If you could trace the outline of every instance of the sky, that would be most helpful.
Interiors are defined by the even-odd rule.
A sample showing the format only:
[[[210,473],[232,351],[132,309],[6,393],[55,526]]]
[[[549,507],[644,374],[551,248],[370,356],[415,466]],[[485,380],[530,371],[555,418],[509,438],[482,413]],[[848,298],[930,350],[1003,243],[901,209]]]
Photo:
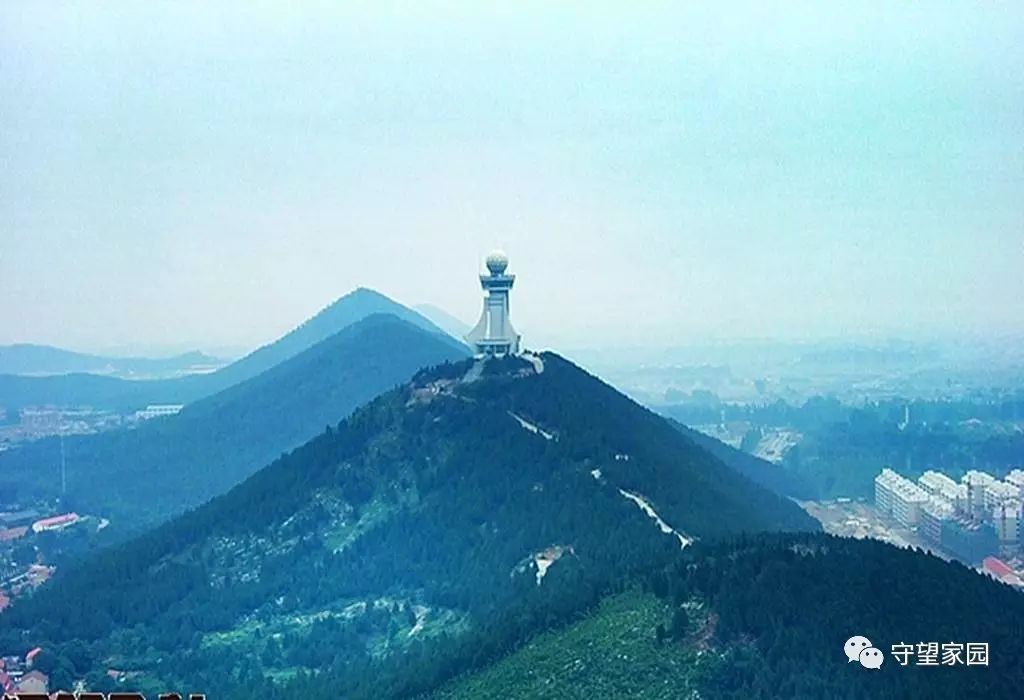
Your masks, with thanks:
[[[39,342],[84,350],[252,347],[270,341],[358,285],[374,288],[402,302],[436,304],[471,324],[480,313],[480,261],[492,247],[506,250],[517,278],[511,316],[530,347],[676,345],[716,338],[999,335],[1024,331],[1024,6],[1010,2],[600,3],[514,3],[501,10],[484,3],[205,3],[0,3],[0,343]]]

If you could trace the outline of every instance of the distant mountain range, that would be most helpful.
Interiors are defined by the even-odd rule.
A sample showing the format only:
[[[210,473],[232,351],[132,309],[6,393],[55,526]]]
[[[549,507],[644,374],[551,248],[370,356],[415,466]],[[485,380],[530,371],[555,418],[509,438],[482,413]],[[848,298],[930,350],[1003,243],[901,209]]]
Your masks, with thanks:
[[[443,309],[431,304],[420,304],[412,307],[418,312],[453,337],[462,342],[466,334],[470,331],[471,327],[453,315]]]
[[[115,376],[123,378],[135,377],[148,378],[174,376],[208,370],[224,365],[224,361],[197,351],[161,358],[131,357],[112,357],[81,353],[44,345],[17,344],[0,346],[0,374],[29,375],[54,375],[74,373],[89,373]]]
[[[151,404],[185,404],[210,395],[251,378],[292,357],[357,321],[373,314],[391,314],[431,332],[440,333],[441,329],[419,314],[372,290],[360,288],[339,299],[281,338],[214,372],[161,380],[128,380],[105,376],[78,373],[41,377],[0,374],[0,405],[9,408],[37,405],[91,406],[99,408],[129,411]]]
[[[135,428],[83,436],[44,439],[0,455],[0,480],[6,494],[26,501],[59,496],[61,462],[66,463],[68,494],[65,506],[111,518],[116,526],[112,532],[136,531],[224,492],[282,453],[299,445],[377,395],[409,379],[421,367],[464,358],[468,352],[440,332],[430,332],[389,314],[375,314],[345,327],[265,371],[189,405],[177,415],[150,421]],[[306,335],[306,342],[314,342],[319,333]]]
[[[110,549],[18,603],[0,618],[0,646],[42,642],[59,657],[84,648],[95,668],[115,657],[120,667],[139,670],[149,686],[202,688],[214,697],[237,698],[266,676],[296,679],[280,690],[280,697],[390,697],[453,674],[467,653],[480,660],[495,657],[545,626],[570,619],[624,579],[673,563],[692,542],[758,530],[817,530],[817,523],[796,506],[742,477],[658,417],[555,354],[445,365],[419,372],[410,383],[386,393],[220,497],[127,544]],[[217,468],[208,463],[176,478],[159,469],[140,497],[183,487]],[[377,350],[409,344],[393,337],[380,340]],[[371,319],[370,330],[397,327]],[[236,450],[238,439],[223,444]]]

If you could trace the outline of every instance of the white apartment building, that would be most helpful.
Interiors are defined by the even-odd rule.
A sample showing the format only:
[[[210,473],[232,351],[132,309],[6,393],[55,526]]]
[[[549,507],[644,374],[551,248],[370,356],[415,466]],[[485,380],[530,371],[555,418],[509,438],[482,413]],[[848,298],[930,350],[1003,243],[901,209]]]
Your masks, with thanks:
[[[917,483],[930,495],[946,502],[957,511],[967,511],[967,486],[954,480],[941,472],[929,470],[920,476]]]
[[[1020,541],[1020,531],[1022,502],[1018,500],[1008,500],[994,507],[992,511],[991,518],[999,539],[1001,554],[1005,556],[1013,556],[1017,554]]]
[[[989,509],[993,509],[1004,505],[1012,501],[1019,500],[1020,493],[1017,487],[1003,481],[996,481],[985,488],[985,506]]]
[[[970,515],[978,519],[985,519],[990,509],[990,498],[985,495],[989,487],[999,481],[987,473],[975,470],[970,470],[964,476],[961,482],[967,486],[967,510]]]
[[[1008,484],[1012,485],[1018,489],[1018,495],[1024,498],[1024,470],[1018,469],[1012,469],[1003,480]]]
[[[875,479],[875,492],[876,506],[879,511],[899,524],[909,529],[916,528],[920,522],[921,509],[930,499],[929,494],[917,484],[899,475],[889,468],[885,468]]]
[[[921,506],[919,531],[924,539],[930,543],[937,545],[941,544],[942,531],[943,523],[955,517],[955,507],[943,498],[938,496],[932,495],[927,503]]]

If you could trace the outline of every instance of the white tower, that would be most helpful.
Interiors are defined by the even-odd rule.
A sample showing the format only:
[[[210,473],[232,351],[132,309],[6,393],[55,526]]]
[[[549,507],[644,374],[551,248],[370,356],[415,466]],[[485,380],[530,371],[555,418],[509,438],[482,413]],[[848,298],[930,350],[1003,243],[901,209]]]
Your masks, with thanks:
[[[498,355],[519,354],[520,338],[512,326],[509,317],[509,294],[516,276],[505,274],[508,264],[508,257],[504,252],[496,250],[487,256],[486,263],[489,275],[480,275],[481,286],[487,293],[484,302],[482,315],[477,325],[466,335],[466,339],[478,355]]]

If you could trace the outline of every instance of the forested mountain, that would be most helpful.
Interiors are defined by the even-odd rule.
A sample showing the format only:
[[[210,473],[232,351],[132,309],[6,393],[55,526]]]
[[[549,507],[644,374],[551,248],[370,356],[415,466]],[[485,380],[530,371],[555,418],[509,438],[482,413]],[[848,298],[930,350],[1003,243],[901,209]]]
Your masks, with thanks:
[[[440,333],[432,333],[390,315],[374,315],[360,321],[254,377],[187,406],[179,414],[143,423],[136,428],[82,436],[44,439],[0,455],[0,481],[6,493],[18,495],[23,501],[59,495],[61,459],[66,463],[68,493],[65,506],[113,519],[113,533],[134,531],[221,494],[282,453],[301,444],[375,396],[407,381],[422,367],[465,357],[468,352]]]
[[[828,699],[919,698],[1017,698],[1024,681],[1024,641],[1019,624],[1024,617],[1024,595],[956,563],[948,563],[919,551],[902,550],[876,541],[844,539],[820,534],[771,534],[715,543],[698,543],[665,569],[651,573],[634,590],[606,599],[581,621],[540,636],[499,662],[447,684],[429,695],[438,699],[596,698],[623,697],[667,700],[683,697],[747,700],[761,698]],[[918,665],[917,643],[989,643],[989,666],[967,666],[963,648],[957,664]],[[849,661],[843,649],[847,638],[865,635],[884,655],[882,668],[871,671]],[[914,644],[914,654],[903,667],[892,653],[893,644]]]
[[[349,325],[375,314],[389,314],[429,332],[443,335],[443,331],[418,313],[371,289],[359,288],[337,300],[284,336],[270,344],[263,346],[236,362],[211,375],[211,379],[204,391],[207,395],[255,376],[330,337]],[[454,346],[462,350],[461,343]]]
[[[711,539],[744,531],[818,529],[802,510],[738,475],[658,417],[555,354],[446,364],[418,373],[412,382],[370,402],[345,420],[198,509],[68,571],[0,616],[0,649],[40,646],[53,650],[56,669],[62,679],[109,667],[136,671],[132,683],[144,690],[188,687],[221,698],[247,697],[258,686],[270,697],[388,697],[424,691],[468,668],[497,658],[540,629],[567,622],[620,582],[672,564],[693,539]],[[93,672],[87,685],[101,690],[108,681]]]
[[[29,344],[0,345],[0,374],[37,375],[60,374],[88,372],[116,376],[136,375],[145,376],[182,374],[197,368],[215,366],[223,363],[218,359],[196,351],[169,357],[156,358],[140,357],[112,357],[76,352],[50,346]]]
[[[372,290],[360,288],[337,300],[281,338],[214,372],[162,380],[129,380],[78,373],[57,376],[31,377],[0,374],[0,406],[15,408],[31,405],[56,405],[89,406],[125,411],[133,410],[154,403],[185,404],[215,393],[253,377],[309,348],[355,322],[374,314],[391,314],[431,332],[443,332],[424,317]]]

